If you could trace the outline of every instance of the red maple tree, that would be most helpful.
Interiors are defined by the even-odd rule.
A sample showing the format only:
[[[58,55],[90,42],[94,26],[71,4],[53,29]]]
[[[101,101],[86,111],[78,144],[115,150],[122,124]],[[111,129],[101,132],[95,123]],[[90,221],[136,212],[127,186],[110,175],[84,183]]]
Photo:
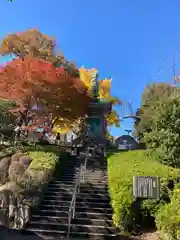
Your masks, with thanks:
[[[84,116],[87,111],[87,107],[90,99],[85,86],[78,77],[72,76],[63,70],[65,69],[59,67],[57,68],[50,63],[46,61],[36,58],[30,57],[26,57],[23,59],[15,59],[10,62],[0,69],[0,98],[4,98],[8,99],[13,100],[17,103],[24,112],[26,112],[30,109],[36,104],[39,108],[38,112],[41,116],[44,112],[46,114],[51,112],[55,116],[60,116],[71,119],[79,117]]]

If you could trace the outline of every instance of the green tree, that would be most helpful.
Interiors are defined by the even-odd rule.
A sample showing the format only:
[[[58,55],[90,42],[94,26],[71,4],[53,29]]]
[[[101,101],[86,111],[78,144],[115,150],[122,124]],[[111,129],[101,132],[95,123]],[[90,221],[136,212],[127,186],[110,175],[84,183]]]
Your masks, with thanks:
[[[163,163],[167,164],[174,167],[180,167],[180,93],[178,87],[171,95],[159,101],[156,105],[153,112],[151,130],[150,132],[144,132],[144,140],[148,147],[157,149],[161,159],[162,159]]]
[[[144,135],[146,132],[150,132],[152,131],[153,117],[155,113],[154,110],[159,101],[171,95],[175,88],[170,85],[167,83],[155,83],[157,84],[152,84],[147,86],[144,91],[142,95],[141,105],[140,106],[136,113],[138,117],[135,122],[133,135],[141,141],[139,142],[144,142]]]
[[[9,55],[9,54],[14,56],[17,58],[23,59],[25,57],[33,57],[48,61],[57,67],[62,67],[69,73],[76,76],[79,74],[74,62],[73,62],[66,60],[64,56],[60,50],[57,54],[56,51],[56,39],[43,33],[39,30],[35,28],[33,29],[29,29],[21,32],[13,33],[9,34],[2,39],[0,46],[0,54],[3,56]]]
[[[16,121],[16,117],[10,110],[15,107],[16,107],[16,104],[14,102],[0,99],[0,134],[4,134],[2,135],[12,137],[13,131]]]

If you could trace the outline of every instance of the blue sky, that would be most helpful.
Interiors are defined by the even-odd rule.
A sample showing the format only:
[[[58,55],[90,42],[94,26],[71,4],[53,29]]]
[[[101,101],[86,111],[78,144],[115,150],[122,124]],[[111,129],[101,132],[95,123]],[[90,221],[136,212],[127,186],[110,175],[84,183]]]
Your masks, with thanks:
[[[88,68],[94,67],[98,69],[101,77],[113,77],[113,85],[112,92],[120,98],[123,102],[131,101],[134,111],[140,103],[142,92],[147,83],[164,81],[168,82],[172,82],[173,76],[172,66],[174,53],[175,54],[177,73],[180,66],[180,52],[177,50],[180,45],[180,19],[179,15],[180,1],[176,0],[90,0],[15,0],[11,3],[6,0],[0,0],[1,17],[0,38],[9,33],[24,30],[28,28],[38,27],[42,32],[57,37],[58,46],[69,60],[74,60],[79,67],[83,65]],[[132,124],[130,120],[123,122],[120,129],[112,129],[112,134],[116,136],[125,133],[124,130],[131,128]],[[128,107],[124,103],[124,114],[128,113]],[[0,58],[1,63],[7,60]],[[118,110],[121,115],[121,109]]]

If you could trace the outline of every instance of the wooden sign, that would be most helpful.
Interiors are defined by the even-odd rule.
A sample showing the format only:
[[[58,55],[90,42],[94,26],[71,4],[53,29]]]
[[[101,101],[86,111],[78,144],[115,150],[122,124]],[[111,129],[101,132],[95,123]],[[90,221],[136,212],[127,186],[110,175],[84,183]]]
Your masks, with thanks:
[[[144,198],[149,199],[147,198],[153,199],[157,199],[157,201],[160,197],[160,178],[156,176],[134,176],[133,179],[133,196],[136,198]]]

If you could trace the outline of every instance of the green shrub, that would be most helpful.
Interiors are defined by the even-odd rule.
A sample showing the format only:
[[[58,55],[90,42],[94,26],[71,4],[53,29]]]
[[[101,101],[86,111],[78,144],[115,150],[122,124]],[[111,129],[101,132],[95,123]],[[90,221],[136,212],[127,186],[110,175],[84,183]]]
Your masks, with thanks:
[[[108,159],[108,173],[109,189],[113,211],[113,218],[115,225],[119,227],[123,231],[128,231],[136,228],[140,224],[147,221],[150,217],[154,217],[156,212],[161,206],[170,201],[171,191],[168,187],[170,181],[176,182],[180,174],[180,170],[174,169],[170,167],[163,165],[157,161],[157,156],[154,155],[144,150],[138,150],[136,151],[132,151],[112,154]],[[133,179],[133,175],[152,176],[159,176],[161,180],[160,201],[154,200],[140,200],[134,201],[132,191]]]
[[[12,156],[9,162],[10,164],[7,169],[8,175],[8,179],[10,182],[7,181],[7,175],[6,177],[6,181],[3,181],[4,186],[1,187],[1,191],[8,190],[12,191],[12,194],[19,198],[23,199],[24,204],[34,207],[39,203],[43,195],[44,189],[52,178],[53,174],[55,171],[60,153],[56,149],[50,148],[48,150],[42,147],[42,150],[33,151],[29,151],[25,153],[17,153]],[[0,163],[0,171],[1,169],[1,161]],[[23,150],[27,150],[24,147]],[[47,151],[50,150],[50,152]]]
[[[180,239],[180,186],[179,186],[174,189],[172,198],[170,203],[162,206],[156,214],[156,224],[157,228],[160,232],[163,238],[164,239],[171,240],[175,240]]]
[[[55,169],[55,168],[57,161],[57,156],[56,154],[51,152],[37,151],[32,151],[34,152],[29,152],[27,153],[29,157],[33,159],[30,165],[30,169],[35,171],[38,170],[51,169]]]
[[[29,205],[31,206],[35,206],[40,202],[43,195],[44,190],[49,182],[50,182],[53,176],[57,164],[58,156],[57,154],[52,152],[36,151],[31,151],[33,152],[28,152],[27,155],[32,161],[31,161],[29,166],[24,172],[18,184],[24,192],[20,193],[24,195],[24,202]]]
[[[41,201],[43,199],[43,195],[44,191],[48,184],[51,180],[54,174],[61,174],[69,154],[65,152],[60,152],[60,149],[53,146],[37,146],[36,152],[32,147],[24,147],[21,149],[22,153],[18,153],[14,154],[11,158],[9,167],[8,172],[8,176],[9,182],[2,182],[5,184],[1,187],[1,191],[10,190],[15,197],[22,200],[24,204],[28,205],[33,208],[37,206]]]

